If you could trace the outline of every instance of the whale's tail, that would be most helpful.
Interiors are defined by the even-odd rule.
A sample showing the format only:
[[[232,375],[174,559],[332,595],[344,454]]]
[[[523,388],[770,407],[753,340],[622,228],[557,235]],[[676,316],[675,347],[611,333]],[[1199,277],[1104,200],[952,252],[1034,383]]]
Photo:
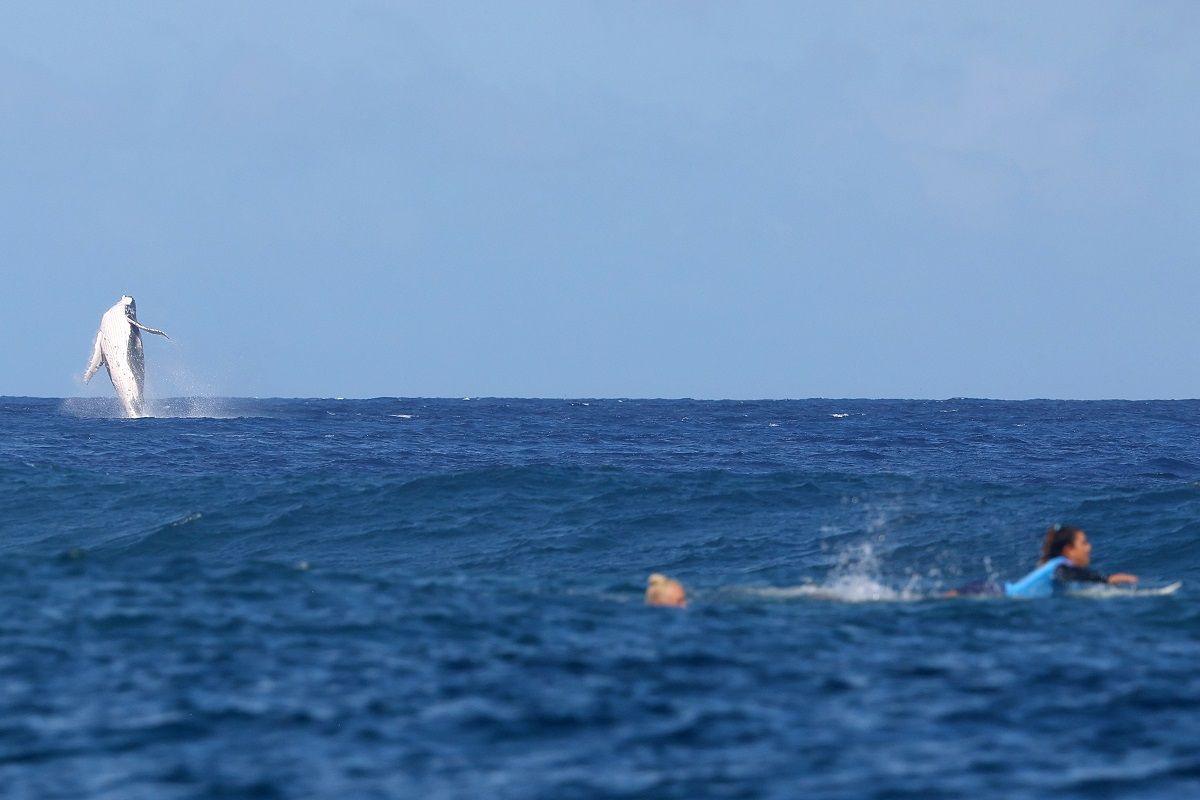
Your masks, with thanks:
[[[92,354],[83,377],[83,381],[87,383],[105,362],[102,350],[101,340],[102,332],[97,331]]]

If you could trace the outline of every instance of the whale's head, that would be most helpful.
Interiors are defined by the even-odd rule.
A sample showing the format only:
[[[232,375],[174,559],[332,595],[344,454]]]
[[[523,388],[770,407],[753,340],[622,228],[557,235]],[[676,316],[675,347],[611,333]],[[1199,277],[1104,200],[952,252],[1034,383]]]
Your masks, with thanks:
[[[129,295],[123,295],[117,303],[126,307],[126,312],[128,316],[136,316],[136,304],[134,298]]]

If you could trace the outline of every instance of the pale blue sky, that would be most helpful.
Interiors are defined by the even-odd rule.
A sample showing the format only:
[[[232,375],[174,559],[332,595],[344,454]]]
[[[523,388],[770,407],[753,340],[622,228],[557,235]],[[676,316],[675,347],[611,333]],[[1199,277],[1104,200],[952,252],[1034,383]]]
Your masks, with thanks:
[[[147,341],[148,376],[157,392],[287,396],[984,397],[1200,397],[1200,3],[702,3],[162,3],[8,5],[0,20],[0,256],[2,260],[0,394],[77,395],[99,315],[125,291],[136,295],[141,318],[176,338]],[[86,393],[112,393],[102,375]]]

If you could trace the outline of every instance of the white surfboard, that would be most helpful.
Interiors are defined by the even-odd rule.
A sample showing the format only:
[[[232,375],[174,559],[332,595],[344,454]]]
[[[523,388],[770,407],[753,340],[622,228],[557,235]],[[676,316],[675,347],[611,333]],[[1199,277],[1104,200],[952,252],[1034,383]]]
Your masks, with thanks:
[[[1176,593],[1182,586],[1182,581],[1177,581],[1162,587],[1133,590],[1136,595],[1156,596],[1169,595]]]
[[[1082,597],[1103,598],[1126,597],[1144,597],[1165,596],[1175,594],[1182,586],[1181,580],[1159,587],[1135,588],[1127,588],[1109,585],[1093,585],[1071,591],[1072,596]]]

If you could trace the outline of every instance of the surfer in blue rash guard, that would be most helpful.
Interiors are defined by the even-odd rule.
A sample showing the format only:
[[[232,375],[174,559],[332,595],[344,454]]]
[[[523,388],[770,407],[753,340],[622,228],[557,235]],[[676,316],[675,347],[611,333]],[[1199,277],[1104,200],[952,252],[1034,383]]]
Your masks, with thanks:
[[[947,592],[948,597],[982,596],[1037,597],[1048,597],[1069,583],[1103,583],[1113,585],[1128,585],[1137,583],[1137,576],[1125,572],[1105,575],[1090,568],[1092,546],[1083,530],[1069,525],[1055,524],[1048,529],[1044,538],[1039,566],[1018,581],[1001,586],[991,581],[978,581]]]
[[[1040,565],[1044,565],[1057,558],[1066,559],[1054,569],[1053,578],[1057,585],[1073,582],[1096,583],[1105,583],[1113,585],[1125,585],[1137,583],[1138,579],[1136,575],[1125,573],[1115,573],[1107,576],[1090,569],[1092,545],[1083,530],[1069,525],[1055,524],[1048,529],[1043,542]]]

